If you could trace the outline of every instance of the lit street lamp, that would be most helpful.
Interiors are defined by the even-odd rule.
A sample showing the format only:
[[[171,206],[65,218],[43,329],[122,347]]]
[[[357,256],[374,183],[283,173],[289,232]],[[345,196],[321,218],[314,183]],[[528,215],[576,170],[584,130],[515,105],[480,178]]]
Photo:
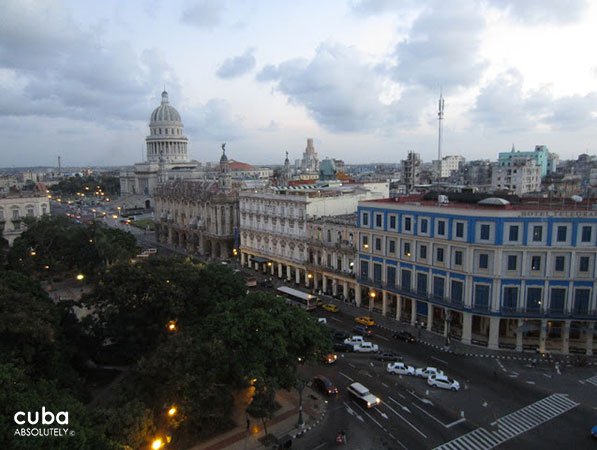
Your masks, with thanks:
[[[165,445],[161,438],[156,438],[152,443],[151,447],[153,450],[157,450],[161,449]]]
[[[78,281],[82,281],[85,277],[82,273],[79,273],[76,277],[76,278]]]

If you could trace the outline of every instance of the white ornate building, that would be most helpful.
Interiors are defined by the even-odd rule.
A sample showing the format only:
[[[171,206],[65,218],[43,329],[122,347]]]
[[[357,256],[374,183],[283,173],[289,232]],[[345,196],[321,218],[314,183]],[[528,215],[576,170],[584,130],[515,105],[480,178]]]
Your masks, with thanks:
[[[146,138],[146,161],[135,164],[133,170],[129,172],[121,172],[120,177],[121,192],[122,196],[131,195],[142,196],[146,198],[145,203],[146,207],[150,206],[150,199],[158,183],[165,182],[169,180],[198,177],[199,163],[188,161],[187,138],[184,134],[184,127],[179,113],[169,102],[168,93],[163,90],[161,104],[151,113],[149,127],[150,133]]]
[[[0,197],[0,235],[8,241],[10,246],[14,241],[26,228],[23,222],[24,217],[32,217],[37,218],[50,213],[50,207],[47,195],[43,192],[31,193],[33,192],[10,194]]]

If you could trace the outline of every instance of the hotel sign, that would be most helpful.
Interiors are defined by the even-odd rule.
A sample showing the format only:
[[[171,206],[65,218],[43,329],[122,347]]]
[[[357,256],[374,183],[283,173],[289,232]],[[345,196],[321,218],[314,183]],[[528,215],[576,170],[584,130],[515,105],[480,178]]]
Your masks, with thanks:
[[[579,217],[597,217],[597,211],[582,211],[574,210],[576,211],[556,210],[551,210],[549,211],[522,211],[520,215],[523,217],[566,217],[570,218]]]

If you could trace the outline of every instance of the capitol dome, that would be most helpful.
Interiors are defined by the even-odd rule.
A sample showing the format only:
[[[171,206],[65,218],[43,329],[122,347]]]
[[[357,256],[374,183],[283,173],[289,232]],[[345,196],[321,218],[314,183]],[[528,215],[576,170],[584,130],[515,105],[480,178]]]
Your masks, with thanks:
[[[177,110],[169,104],[168,93],[165,91],[163,91],[161,105],[152,112],[150,120],[150,124],[157,122],[181,122],[181,117]]]

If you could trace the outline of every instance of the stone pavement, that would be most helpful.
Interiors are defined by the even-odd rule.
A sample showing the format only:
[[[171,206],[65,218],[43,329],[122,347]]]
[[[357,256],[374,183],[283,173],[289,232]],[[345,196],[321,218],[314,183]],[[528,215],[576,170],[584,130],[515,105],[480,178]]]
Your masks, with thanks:
[[[192,446],[188,450],[250,450],[275,449],[287,442],[299,437],[317,426],[326,414],[326,403],[324,399],[308,387],[304,388],[303,395],[303,411],[304,427],[298,427],[299,407],[299,396],[296,390],[288,391],[282,390],[277,392],[276,400],[281,406],[272,419],[266,422],[268,434],[275,436],[275,440],[266,445],[261,442],[264,437],[263,425],[261,420],[249,417],[250,426],[247,430],[247,416],[245,412],[245,405],[236,401],[233,419],[237,426],[229,431],[204,442]]]

